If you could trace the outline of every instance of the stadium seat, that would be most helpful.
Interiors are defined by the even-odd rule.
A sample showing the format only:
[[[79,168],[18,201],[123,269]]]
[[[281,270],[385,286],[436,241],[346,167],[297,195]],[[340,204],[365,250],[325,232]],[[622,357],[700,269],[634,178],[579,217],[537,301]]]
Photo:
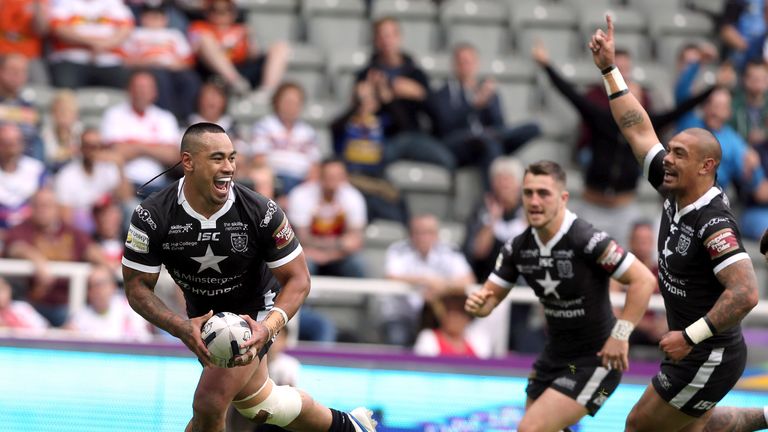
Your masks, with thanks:
[[[408,161],[398,161],[388,166],[386,170],[387,178],[404,194],[407,205],[411,214],[428,213],[439,215],[450,215],[451,207],[451,192],[452,188],[451,179],[451,173],[446,169],[437,165]]]
[[[361,252],[363,260],[365,264],[365,269],[367,277],[374,278],[384,278],[386,275],[386,248],[373,247],[369,247],[366,245]]]
[[[452,54],[448,52],[441,52],[439,53],[431,53],[420,56],[417,60],[419,65],[432,81],[438,84],[434,87],[436,88],[440,87],[444,81],[452,76]]]
[[[463,222],[441,221],[441,225],[439,231],[439,239],[457,249],[460,249],[463,245],[466,233],[466,228]],[[440,217],[442,216],[438,215],[436,216]]]
[[[601,83],[600,73],[595,66],[591,59],[586,58],[579,60],[562,62],[557,64],[557,69],[562,75],[568,81],[579,86],[583,86]]]
[[[339,50],[352,50],[369,45],[370,25],[364,16],[365,10],[362,0],[306,0],[303,4],[302,14],[306,20],[307,28],[308,42],[324,49],[328,52]]]
[[[508,19],[507,5],[502,3],[489,1],[459,1],[450,1],[442,5],[440,13],[440,19],[446,33],[448,50],[460,42],[472,43],[483,55],[497,55],[508,51],[510,46],[509,39],[509,33],[507,29]]]
[[[686,6],[691,9],[707,14],[711,16],[719,16],[723,12],[725,1],[721,0],[686,0]]]
[[[575,10],[582,10],[585,8],[597,6],[606,8],[618,6],[616,5],[620,2],[617,0],[560,0],[564,3],[570,6]]]
[[[331,130],[327,127],[317,127],[316,130],[318,138],[318,142],[321,153],[321,157],[325,158],[333,156],[334,152],[333,145],[333,140]]]
[[[648,13],[649,19],[649,32],[651,36],[658,38],[673,35],[677,36],[706,37],[712,35],[714,30],[714,25],[711,19],[701,13],[679,10],[672,12],[668,9],[663,11],[651,9]]]
[[[457,170],[454,175],[453,218],[455,221],[466,221],[470,216],[482,199],[479,192],[483,190],[483,185],[482,174],[479,168],[475,167],[464,167]]]
[[[664,11],[675,10],[680,8],[685,0],[627,0],[627,6],[637,10],[646,14],[655,10]]]
[[[690,43],[708,42],[705,38],[689,35],[666,35],[655,38],[655,48],[657,61],[662,64],[671,72],[676,72],[677,59],[681,48]]]
[[[242,99],[234,99],[229,102],[228,112],[239,125],[247,125],[247,129],[250,130],[255,122],[262,117],[270,113],[271,109],[267,103],[258,103],[248,98],[244,98]]]
[[[250,34],[260,46],[265,46],[278,41],[298,41],[300,36],[300,22],[298,14],[298,0],[244,0],[239,2],[239,6],[245,10],[246,16],[246,21]]]
[[[531,119],[531,112],[535,110],[536,106],[534,101],[535,89],[534,85],[526,83],[516,82],[497,82],[497,92],[501,98],[505,121],[511,123]]]
[[[321,98],[330,96],[329,86],[326,80],[325,69],[325,56],[323,51],[313,46],[301,44],[292,45],[291,54],[285,79],[295,81],[301,84],[305,91],[309,99]]]
[[[671,109],[674,104],[672,90],[674,83],[669,71],[664,65],[652,62],[644,62],[640,63],[635,63],[632,72],[632,78],[651,91],[651,96],[653,103],[653,110],[657,111]]]
[[[532,83],[535,77],[536,66],[530,58],[530,56],[524,56],[501,56],[493,58],[489,58],[485,57],[481,58],[481,69],[480,74],[486,76],[493,76],[498,82],[509,82]]]
[[[397,19],[401,28],[403,45],[410,53],[421,54],[436,51],[441,47],[439,29],[436,21],[437,9],[434,3],[426,1],[398,0],[377,0],[373,2],[371,16],[374,21],[380,18],[389,17]]]
[[[537,138],[528,143],[515,153],[515,157],[519,159],[521,163],[525,166],[540,160],[549,160],[554,161],[563,166],[568,166],[570,163],[570,149],[564,143],[544,138]]]
[[[541,3],[531,6],[530,4],[514,2],[510,9],[510,17],[511,27],[517,31],[533,28],[544,29],[571,29],[575,28],[576,24],[574,9],[568,5],[552,3]]]
[[[329,127],[331,122],[341,113],[345,106],[342,106],[335,102],[330,100],[307,101],[302,116],[303,119],[316,128],[324,128]]]
[[[39,109],[46,109],[50,107],[53,98],[57,90],[56,88],[44,85],[32,85],[24,88],[21,92],[21,97],[32,104]]]
[[[85,116],[90,115],[101,115],[103,111],[110,107],[127,101],[127,95],[125,91],[113,88],[105,87],[84,87],[79,89],[75,92],[81,115]]]
[[[370,222],[366,227],[364,233],[366,247],[375,247],[385,249],[395,242],[404,239],[408,236],[407,229],[401,223],[393,221],[377,219]]]
[[[533,27],[529,28],[518,29],[516,36],[516,52],[521,56],[530,56],[531,48],[536,41],[540,41],[545,46],[554,62],[564,61],[573,58],[576,51],[575,44],[580,40],[576,31],[572,29],[553,29]]]
[[[334,99],[344,104],[348,104],[350,102],[355,80],[355,74],[365,66],[369,60],[370,54],[368,50],[360,49],[346,51],[342,50],[334,51],[330,51],[328,56],[327,75],[331,79],[331,83]]]

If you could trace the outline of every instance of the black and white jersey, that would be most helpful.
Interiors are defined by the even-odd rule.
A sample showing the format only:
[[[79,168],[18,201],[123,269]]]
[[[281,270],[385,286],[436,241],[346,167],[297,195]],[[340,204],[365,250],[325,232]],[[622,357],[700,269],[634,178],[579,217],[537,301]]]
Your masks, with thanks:
[[[550,337],[546,350],[553,355],[560,357],[594,356],[602,347],[616,320],[611,308],[608,286],[610,277],[620,278],[635,260],[634,256],[627,252],[606,233],[597,229],[567,210],[562,226],[555,236],[544,245],[535,230],[529,227],[525,232],[506,243],[498,257],[494,270],[489,277],[489,281],[504,288],[511,288],[518,277],[522,276],[532,288],[543,306]]]
[[[669,330],[682,330],[705,315],[711,309],[722,293],[724,288],[715,275],[734,262],[749,258],[743,247],[737,223],[730,209],[727,197],[719,188],[713,187],[691,204],[679,210],[673,197],[665,198],[658,240],[659,269],[658,273],[659,287],[665,302]],[[661,144],[657,144],[647,154],[644,163],[644,173],[654,187],[659,189],[663,181],[663,159],[667,152]],[[739,341],[741,337],[740,326],[736,326],[702,342],[714,346],[720,346]]]
[[[255,315],[271,304],[280,287],[270,270],[290,262],[301,253],[302,249],[285,214],[276,203],[236,183],[232,184],[228,199],[222,208],[207,219],[193,209],[184,196],[182,179],[152,195],[140,204],[133,213],[126,240],[122,262],[124,266],[146,273],[159,273],[163,264],[177,284],[182,288],[190,317],[202,315],[210,310]]]

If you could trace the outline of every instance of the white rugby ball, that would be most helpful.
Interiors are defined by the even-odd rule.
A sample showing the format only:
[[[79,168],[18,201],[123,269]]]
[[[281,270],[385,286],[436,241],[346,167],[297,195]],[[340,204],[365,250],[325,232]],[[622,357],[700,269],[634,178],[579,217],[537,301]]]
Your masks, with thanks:
[[[234,366],[234,356],[245,354],[246,350],[239,345],[251,338],[251,330],[247,322],[242,318],[234,313],[226,312],[218,312],[203,324],[201,331],[201,336],[204,343],[210,352],[212,362],[219,367],[225,368]]]

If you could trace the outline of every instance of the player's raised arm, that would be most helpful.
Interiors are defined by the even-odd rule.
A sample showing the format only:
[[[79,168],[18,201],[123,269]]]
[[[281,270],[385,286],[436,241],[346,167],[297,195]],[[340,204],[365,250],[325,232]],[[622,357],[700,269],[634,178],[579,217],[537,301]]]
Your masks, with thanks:
[[[615,63],[614,29],[611,17],[606,14],[607,30],[598,29],[592,37],[589,43],[589,47],[592,52],[594,64],[601,70],[610,102],[610,109],[617,124],[630,145],[635,156],[639,163],[643,163],[648,152],[659,140],[650,121],[648,114],[637,99],[629,90]]]
[[[205,315],[187,320],[170,310],[154,292],[154,288],[160,273],[146,273],[123,265],[122,269],[126,296],[131,307],[149,322],[180,339],[199,359],[204,366],[214,367],[210,360],[210,355],[200,336],[200,330],[203,323],[212,316],[212,311]]]

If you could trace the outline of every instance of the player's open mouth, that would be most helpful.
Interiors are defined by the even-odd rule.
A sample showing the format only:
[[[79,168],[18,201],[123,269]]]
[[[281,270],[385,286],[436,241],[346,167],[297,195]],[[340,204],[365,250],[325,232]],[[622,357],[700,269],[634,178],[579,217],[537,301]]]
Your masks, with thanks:
[[[223,178],[214,179],[214,188],[218,191],[223,193],[227,193],[230,184],[232,179],[231,177],[221,177]]]
[[[677,173],[674,172],[668,169],[664,169],[664,176],[663,180],[665,181],[670,180],[673,178],[677,178],[678,177]]]

